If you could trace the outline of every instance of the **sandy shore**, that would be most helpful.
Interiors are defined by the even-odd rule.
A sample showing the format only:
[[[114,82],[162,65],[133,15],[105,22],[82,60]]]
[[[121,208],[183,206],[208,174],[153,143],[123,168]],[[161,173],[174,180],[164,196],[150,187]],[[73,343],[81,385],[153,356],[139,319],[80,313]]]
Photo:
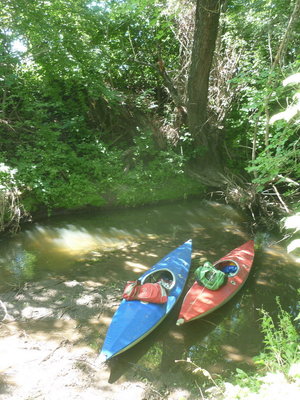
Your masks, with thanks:
[[[110,365],[99,365],[97,358],[110,320],[120,300],[120,289],[101,285],[94,282],[81,282],[50,279],[40,282],[28,283],[24,287],[16,288],[0,295],[0,400],[21,400],[41,399],[50,400],[71,399],[93,400],[132,399],[139,400],[162,399],[175,400],[196,398],[185,388],[176,387],[173,381],[169,385],[156,377],[143,376],[136,368],[131,368],[112,383],[112,369]]]
[[[173,371],[158,368],[154,373],[147,371],[137,362],[117,358],[107,365],[99,365],[98,354],[103,342],[108,326],[121,298],[121,288],[88,281],[83,282],[50,279],[40,282],[28,283],[24,286],[0,294],[0,400],[94,400],[133,400],[197,400],[201,399],[228,400],[240,398],[247,400],[280,400],[284,397],[294,399],[300,388],[300,375],[299,366],[290,382],[281,374],[267,374],[259,393],[252,393],[250,389],[226,383],[222,389],[213,386],[207,390],[201,388],[194,378],[184,380]],[[147,344],[145,340],[138,346],[148,352]]]

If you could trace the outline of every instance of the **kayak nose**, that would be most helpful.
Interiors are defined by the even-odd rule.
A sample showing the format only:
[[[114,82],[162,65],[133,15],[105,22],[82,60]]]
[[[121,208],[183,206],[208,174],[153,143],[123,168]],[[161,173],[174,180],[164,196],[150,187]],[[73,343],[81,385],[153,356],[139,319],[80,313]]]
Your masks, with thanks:
[[[181,318],[177,320],[176,325],[179,326],[183,325],[185,321],[183,318]]]

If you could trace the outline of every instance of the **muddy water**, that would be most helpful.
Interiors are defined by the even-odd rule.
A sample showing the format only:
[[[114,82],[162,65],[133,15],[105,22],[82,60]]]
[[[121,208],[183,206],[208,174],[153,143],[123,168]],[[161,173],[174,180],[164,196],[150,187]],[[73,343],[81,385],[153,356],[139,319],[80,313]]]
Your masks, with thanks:
[[[188,239],[193,239],[193,259],[191,272],[198,266],[200,257],[204,257],[213,262],[252,237],[248,229],[249,224],[243,215],[228,206],[216,203],[193,200],[180,203],[125,210],[113,211],[51,218],[45,221],[33,224],[11,239],[3,239],[0,243],[0,293],[25,282],[42,281],[55,278],[72,282],[91,282],[106,288],[123,289],[124,281],[135,279],[167,253]],[[149,379],[158,374],[175,374],[177,380],[194,381],[189,371],[197,365],[210,371],[224,375],[238,367],[251,367],[253,358],[260,350],[262,342],[259,326],[259,308],[263,307],[273,314],[277,314],[275,297],[279,295],[282,306],[297,315],[297,281],[299,277],[299,267],[288,258],[285,248],[276,242],[276,238],[265,233],[260,235],[261,246],[256,255],[252,273],[243,289],[230,302],[206,318],[179,327],[175,326],[179,305],[155,331],[132,349],[112,361],[111,382],[115,381],[129,368],[136,368],[138,377],[140,372]],[[106,327],[99,323],[99,336],[97,323],[93,327],[93,340],[91,344],[91,332],[87,333],[87,344],[101,348]],[[55,325],[40,321],[46,334],[50,334]],[[112,312],[106,316],[106,324],[110,322]],[[27,325],[38,323],[27,321]]]

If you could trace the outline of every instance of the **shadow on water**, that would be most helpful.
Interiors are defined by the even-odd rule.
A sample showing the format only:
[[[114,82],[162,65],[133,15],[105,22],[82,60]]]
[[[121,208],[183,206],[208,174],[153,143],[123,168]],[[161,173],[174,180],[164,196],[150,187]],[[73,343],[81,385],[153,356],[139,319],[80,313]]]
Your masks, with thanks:
[[[111,212],[110,214],[80,215],[52,218],[43,223],[36,223],[11,239],[0,242],[0,279],[1,295],[0,320],[8,322],[4,330],[16,325],[20,329],[49,339],[61,336],[79,345],[87,345],[96,351],[100,349],[113,314],[119,303],[126,280],[134,280],[169,252],[188,239],[193,239],[193,261],[187,289],[193,280],[192,273],[199,263],[200,258],[204,257],[213,262],[251,238],[247,229],[247,222],[243,216],[230,207],[214,203],[202,203],[194,200],[182,203]],[[187,359],[211,372],[223,374],[241,365],[251,368],[253,356],[259,352],[261,345],[258,308],[263,307],[272,314],[277,312],[275,297],[279,296],[284,308],[296,314],[297,294],[295,282],[298,278],[298,270],[279,245],[266,246],[256,253],[252,272],[244,288],[228,303],[205,319],[192,322],[181,327],[175,325],[181,301],[160,326],[141,342],[110,362],[110,383],[116,382],[120,377],[129,373],[141,379],[163,379],[172,373],[175,380],[186,381],[191,376]]]

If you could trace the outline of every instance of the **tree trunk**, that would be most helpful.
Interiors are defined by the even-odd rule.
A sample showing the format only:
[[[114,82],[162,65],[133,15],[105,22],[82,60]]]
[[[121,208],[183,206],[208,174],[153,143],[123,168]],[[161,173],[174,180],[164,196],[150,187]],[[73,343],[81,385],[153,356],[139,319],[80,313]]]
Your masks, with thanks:
[[[216,136],[210,138],[211,133],[209,123],[207,109],[208,97],[209,79],[218,31],[220,8],[224,0],[197,0],[195,20],[195,28],[192,53],[191,64],[188,81],[188,102],[187,107],[189,128],[192,135],[198,144],[204,147],[208,150],[212,150],[216,148],[216,143],[212,142],[216,140]]]

